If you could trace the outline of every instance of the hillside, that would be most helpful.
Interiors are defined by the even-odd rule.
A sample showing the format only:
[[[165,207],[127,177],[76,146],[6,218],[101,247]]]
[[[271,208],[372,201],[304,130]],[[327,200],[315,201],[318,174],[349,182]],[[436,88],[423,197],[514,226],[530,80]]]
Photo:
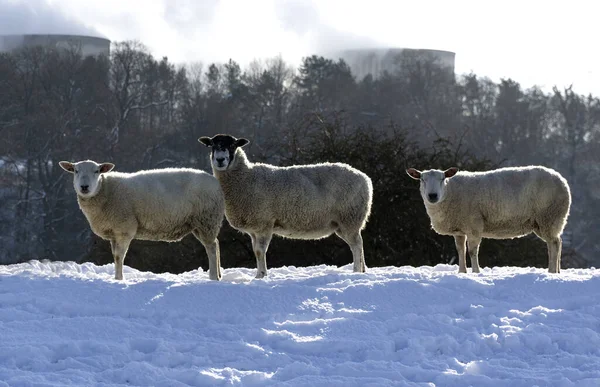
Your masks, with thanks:
[[[22,264],[0,266],[0,386],[47,386],[70,385],[118,386],[297,385],[330,386],[595,386],[600,384],[600,270],[572,269],[550,276],[544,270],[529,268],[485,268],[480,275],[457,275],[457,266],[372,268],[367,274],[352,274],[350,265],[339,268],[331,266],[271,268],[268,280],[253,280],[254,269],[225,269],[222,283],[208,281],[206,272],[194,271],[178,275],[141,272],[125,267],[125,282],[113,281],[113,265],[97,266],[87,263],[33,261]]]

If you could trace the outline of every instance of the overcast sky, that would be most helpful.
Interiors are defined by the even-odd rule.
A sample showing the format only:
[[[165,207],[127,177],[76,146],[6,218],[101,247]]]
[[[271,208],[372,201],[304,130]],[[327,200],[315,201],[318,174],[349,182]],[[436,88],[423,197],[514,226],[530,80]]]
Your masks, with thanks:
[[[555,84],[561,87],[573,84],[576,92],[600,94],[600,51],[598,43],[600,32],[596,0],[545,1],[539,0],[362,0],[32,0],[0,0],[0,33],[74,33],[97,34],[115,41],[138,38],[157,57],[168,56],[174,63],[224,61],[232,58],[244,65],[255,58],[265,58],[280,54],[290,63],[296,65],[304,55],[333,48],[390,47],[429,48],[456,52],[456,73],[461,74],[471,72],[497,80],[510,77],[527,87],[537,84],[549,90]]]

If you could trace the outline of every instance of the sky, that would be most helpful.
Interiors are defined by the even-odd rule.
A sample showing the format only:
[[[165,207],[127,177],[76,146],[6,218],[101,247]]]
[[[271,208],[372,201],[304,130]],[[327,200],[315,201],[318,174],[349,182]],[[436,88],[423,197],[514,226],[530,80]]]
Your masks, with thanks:
[[[596,49],[598,33],[595,0],[547,1],[533,0],[453,0],[368,0],[120,0],[0,0],[0,34],[17,33],[83,33],[103,36],[115,41],[137,39],[146,45],[156,57],[166,56],[176,63],[204,62],[224,62],[231,58],[244,65],[255,59],[262,59],[280,55],[292,65],[297,65],[303,56],[335,49],[370,47],[397,47],[448,50],[456,53],[456,74],[473,73],[493,79],[511,78],[521,83],[525,88],[537,85],[549,91],[555,84],[560,88],[573,84],[574,90],[582,94],[593,93],[600,96],[600,50]]]

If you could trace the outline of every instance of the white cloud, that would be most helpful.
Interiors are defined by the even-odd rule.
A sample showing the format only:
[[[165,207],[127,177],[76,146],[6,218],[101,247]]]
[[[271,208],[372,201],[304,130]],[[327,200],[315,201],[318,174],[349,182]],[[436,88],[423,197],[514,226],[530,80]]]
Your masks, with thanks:
[[[69,15],[62,9],[58,7],[54,7],[44,0],[13,1],[9,0],[0,0],[0,35],[49,33],[47,31],[55,31],[66,34],[70,34],[91,35],[98,36],[99,32],[89,25]]]
[[[556,83],[561,87],[573,83],[578,92],[600,94],[600,54],[596,49],[595,2],[591,0],[554,1],[530,0],[526,1],[428,0],[418,1],[360,0],[75,0],[26,0],[39,10],[36,21],[43,20],[46,14],[49,21],[35,25],[39,28],[61,26],[67,34],[69,28],[91,28],[113,40],[137,39],[146,44],[157,57],[167,56],[175,62],[236,60],[244,65],[255,58],[270,57],[280,54],[290,63],[297,64],[302,56],[334,48],[355,48],[379,45],[383,46],[440,49],[456,52],[456,69],[458,74],[471,72],[497,80],[501,77],[511,77],[526,87],[538,84],[550,87]],[[26,22],[5,24],[0,31],[32,24]],[[69,22],[57,23],[57,15],[72,17]],[[2,6],[24,2],[0,0]],[[3,13],[1,21],[11,18]]]

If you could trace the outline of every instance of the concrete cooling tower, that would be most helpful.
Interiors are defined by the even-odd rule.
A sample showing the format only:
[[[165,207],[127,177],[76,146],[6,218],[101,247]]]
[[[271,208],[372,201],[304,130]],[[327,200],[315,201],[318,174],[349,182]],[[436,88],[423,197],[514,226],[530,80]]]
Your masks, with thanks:
[[[350,67],[354,75],[360,80],[370,73],[375,79],[385,71],[392,73],[403,63],[415,63],[419,61],[428,62],[433,62],[446,69],[453,74],[455,63],[455,53],[450,51],[423,49],[395,48],[379,48],[375,49],[362,49],[346,50],[336,53],[335,58],[342,58]]]
[[[75,49],[80,50],[82,56],[95,56],[104,55],[108,56],[110,52],[110,40],[99,37],[79,35],[38,34],[24,34],[22,35],[0,35],[0,52],[8,52],[19,48],[35,46],[53,47],[59,49]]]

